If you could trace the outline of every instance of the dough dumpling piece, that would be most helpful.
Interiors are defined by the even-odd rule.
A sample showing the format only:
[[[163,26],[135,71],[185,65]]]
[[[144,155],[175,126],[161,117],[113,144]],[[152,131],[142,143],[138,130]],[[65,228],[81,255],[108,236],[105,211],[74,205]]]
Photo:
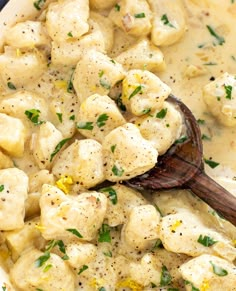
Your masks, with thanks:
[[[90,4],[92,8],[100,10],[105,9],[111,8],[113,6],[117,3],[117,0],[90,0]]]
[[[203,98],[209,110],[216,119],[223,125],[231,127],[236,125],[236,81],[235,76],[227,73],[225,73],[219,77],[214,81],[206,85],[203,89]]]
[[[142,116],[136,119],[135,122],[144,138],[152,142],[154,147],[158,150],[159,155],[163,155],[180,136],[183,129],[183,122],[181,114],[172,104],[168,102],[164,102],[162,110],[152,111],[147,115]]]
[[[134,115],[139,116],[144,114],[148,111],[152,110],[161,109],[163,106],[164,100],[167,98],[171,91],[172,90],[155,75],[149,71],[137,70],[130,70],[127,74],[125,79],[123,80],[122,95],[122,102]]]
[[[185,285],[187,291],[196,290],[201,290],[214,291],[218,290],[233,291],[235,290],[236,282],[236,269],[234,264],[215,256],[205,254],[191,260],[187,262],[180,266],[179,270],[183,278],[186,282],[186,287]]]
[[[150,71],[160,71],[164,69],[165,65],[164,56],[160,49],[153,45],[151,43],[147,38],[145,38],[133,45],[129,48],[117,56],[116,55],[115,59],[118,63],[122,64],[125,69],[129,70],[134,69],[138,69],[142,70],[144,69]]]
[[[62,176],[68,176],[82,188],[91,188],[105,180],[104,173],[103,159],[102,150],[102,146],[97,141],[90,139],[86,139],[84,140],[77,140],[73,143],[61,153],[55,162],[52,169],[52,173],[58,178]]]
[[[65,239],[69,238],[78,239],[82,241],[90,241],[95,238],[99,229],[102,225],[105,215],[107,207],[107,199],[104,194],[93,191],[80,194],[76,196],[66,195],[56,187],[45,184],[42,188],[42,195],[40,199],[41,217],[41,224],[43,227],[42,236],[46,239]],[[67,229],[72,229],[78,231],[81,236],[77,236]]]
[[[23,48],[27,48],[27,47],[31,48],[35,46],[45,46],[50,44],[50,39],[43,24],[41,22],[33,21],[27,21],[19,23],[18,23],[8,30],[8,31],[5,35],[5,43],[13,47]]]
[[[109,17],[116,25],[127,33],[131,35],[139,37],[143,35],[147,35],[150,32],[151,28],[152,13],[146,0],[122,0],[116,4],[110,12]]]
[[[185,13],[183,5],[181,0],[174,0],[176,1],[170,0],[147,0],[153,12],[153,19],[152,24],[151,39],[155,46],[166,46],[171,45],[177,42],[181,38],[185,31],[186,26],[185,17]]]
[[[37,265],[36,260],[37,262],[38,258],[44,255],[44,253],[34,248],[22,254],[22,255],[14,265],[10,272],[10,277],[12,281],[19,290],[25,290],[30,291],[41,290],[54,291],[56,290],[61,291],[65,290],[70,291],[75,291],[75,282],[73,273],[65,261],[55,254],[51,253],[49,258],[41,267]],[[45,273],[45,267],[49,265],[53,266],[48,269]],[[24,270],[24,276],[21,275]]]
[[[7,47],[4,54],[0,55],[0,77],[3,81],[6,87],[10,84],[17,88],[21,87],[38,79],[43,73],[46,69],[47,65],[46,59],[44,55],[36,49],[32,51],[25,52],[21,52],[19,49],[15,49]]]
[[[28,177],[23,171],[16,168],[12,168],[10,169],[6,169],[0,170],[0,183],[2,191],[0,193],[0,230],[13,230],[21,228],[24,226],[25,206],[25,201],[28,195]]]
[[[118,82],[122,80],[125,76],[125,72],[122,66],[118,63],[114,61],[106,55],[94,50],[89,50],[78,63],[75,70],[73,80],[73,85],[81,103],[88,97],[96,93],[102,95],[107,95],[112,87]]]
[[[89,97],[81,104],[79,112],[77,119],[78,123],[77,122],[77,127],[80,133],[86,137],[94,139],[100,142],[102,142],[107,134],[111,131],[117,127],[122,125],[126,123],[125,119],[120,112],[115,102],[111,98],[107,96],[103,96],[96,94]],[[91,125],[88,130],[88,123]]]
[[[157,161],[158,153],[151,143],[143,138],[140,133],[140,132],[136,126],[130,123],[128,123],[123,126],[118,127],[109,133],[105,138],[102,145],[103,149],[105,169],[105,173],[106,179],[113,182],[130,179],[138,175],[140,175],[153,168]]]
[[[78,39],[89,30],[88,18],[89,16],[89,0],[61,0],[55,3],[51,3],[48,8],[48,11],[46,15],[46,26],[49,34],[51,38],[55,41],[60,42],[64,42],[69,39],[73,36],[73,38]]]

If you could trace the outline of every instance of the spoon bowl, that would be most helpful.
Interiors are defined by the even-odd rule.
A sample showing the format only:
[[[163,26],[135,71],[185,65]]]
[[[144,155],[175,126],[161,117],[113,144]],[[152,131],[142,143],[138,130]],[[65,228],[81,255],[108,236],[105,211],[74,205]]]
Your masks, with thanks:
[[[195,118],[187,106],[171,94],[167,100],[176,106],[177,109],[182,113],[186,128],[186,136],[182,137],[182,142],[177,142],[163,155],[158,157],[158,161],[154,168],[142,175],[136,177],[125,182],[128,186],[140,189],[158,190],[163,189],[177,188],[190,189],[195,194],[209,205],[226,219],[236,226],[236,198],[232,194],[215,182],[215,181],[205,174],[204,170],[202,142],[200,129]]]

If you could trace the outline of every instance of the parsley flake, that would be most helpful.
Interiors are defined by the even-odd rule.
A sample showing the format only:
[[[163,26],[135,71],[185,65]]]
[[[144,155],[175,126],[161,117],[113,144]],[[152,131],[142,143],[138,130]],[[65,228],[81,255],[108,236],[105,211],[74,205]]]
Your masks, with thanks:
[[[175,144],[179,144],[183,143],[188,139],[187,136],[185,136],[185,135],[181,137],[175,141]]]
[[[102,224],[102,226],[99,230],[99,236],[98,241],[101,242],[106,242],[110,243],[111,242],[110,229],[109,225],[107,224]]]
[[[45,122],[43,121],[39,121],[39,118],[41,111],[37,109],[29,109],[31,110],[27,110],[26,109],[25,114],[29,120],[33,123],[35,124],[33,125],[41,125],[41,124]]]
[[[73,89],[74,90],[72,79],[73,81],[74,70],[76,69],[72,69],[72,72],[69,80],[67,84],[67,92],[69,93],[73,93]]]
[[[160,284],[161,287],[169,285],[171,282],[172,278],[166,266],[164,264],[162,267],[161,277]]]
[[[104,113],[105,114],[101,114],[98,118],[96,122],[97,126],[100,128],[104,126],[105,126],[106,123],[104,123],[108,120],[109,116],[108,115]]]
[[[173,28],[175,28],[175,27],[169,20],[166,14],[163,14],[161,18],[161,20],[163,23],[163,24]]]
[[[100,78],[104,75],[104,71],[102,70],[100,70],[98,74]]]
[[[116,145],[112,145],[111,147],[111,151],[113,154],[115,150],[117,145],[115,144]]]
[[[233,87],[230,85],[224,85],[225,90],[226,94],[226,99],[227,99],[231,100],[232,98],[232,91]]]
[[[62,117],[62,113],[56,113],[57,116],[60,122],[61,124],[63,120]]]
[[[89,130],[93,130],[93,122],[80,122],[78,123],[77,124],[77,128],[80,129]]]
[[[106,80],[102,79],[100,79],[99,82],[102,87],[108,90],[110,90],[111,86]]]
[[[152,247],[151,251],[155,251],[153,250],[161,248],[163,247],[162,241],[160,239],[156,239],[158,240],[156,241],[154,246]]]
[[[152,282],[151,283],[151,288],[154,288],[158,286]]]
[[[6,286],[2,286],[2,290],[5,291],[6,291]]]
[[[197,122],[198,124],[203,125],[205,124],[205,120],[201,119],[198,119]]]
[[[199,243],[206,247],[209,247],[215,244],[216,243],[218,242],[216,241],[212,238],[208,236],[204,236],[203,238],[203,235],[200,235],[197,241]]]
[[[82,272],[83,272],[88,269],[88,266],[87,265],[83,265],[80,269],[78,273],[79,276]]]
[[[54,157],[61,149],[66,143],[66,142],[70,140],[72,138],[68,138],[64,139],[57,144],[53,152],[50,157],[50,161],[51,163]]]
[[[142,110],[142,114],[147,114],[151,112],[151,108],[147,108],[147,109]]]
[[[38,258],[35,262],[36,267],[40,267],[44,265],[46,262],[47,261],[49,260],[50,256],[50,252],[46,251],[43,255]]]
[[[11,82],[8,82],[7,84],[8,88],[12,90],[16,90],[16,89],[15,85]]]
[[[1,193],[4,189],[4,185],[0,185],[0,191]]]
[[[167,108],[163,108],[163,109],[159,111],[156,115],[156,118],[162,119],[166,116],[167,112]]]
[[[208,25],[206,26],[210,34],[214,37],[215,37],[218,43],[218,45],[222,45],[226,42],[225,41],[224,37],[218,35],[216,32],[211,26]]]
[[[206,135],[207,134],[202,134],[201,138],[203,139],[201,140],[205,140],[210,141],[211,139],[212,138]]]
[[[83,237],[79,232],[78,230],[74,229],[66,229],[67,231],[72,233],[74,235],[80,238],[84,238]]]
[[[204,157],[204,162],[208,165],[213,169],[217,167],[219,164],[219,163],[214,161],[210,159],[205,159]]]
[[[103,188],[98,191],[103,192],[108,192],[109,194],[108,196],[113,205],[116,205],[118,200],[117,197],[117,192],[113,189],[115,188],[109,187],[105,188]]]
[[[141,13],[135,14],[134,13],[134,17],[137,18],[145,18],[146,16],[144,12]]]
[[[45,0],[39,0],[37,1],[36,1],[33,3],[35,8],[40,11],[45,3]]]
[[[45,291],[43,289],[37,288],[36,287],[36,291]]]
[[[69,37],[73,37],[73,35],[71,31],[67,34]]]
[[[126,111],[126,107],[122,102],[121,95],[116,99],[116,103],[118,107],[120,110],[125,112]]]
[[[130,99],[139,93],[142,94],[142,92],[141,92],[143,87],[144,86],[140,85],[139,86],[138,85],[130,95],[128,99]]]
[[[213,268],[213,272],[217,275],[222,277],[228,275],[228,271],[220,267],[215,265],[211,260],[210,263],[211,264]]]
[[[50,264],[46,266],[45,267],[43,270],[44,273],[47,272],[53,267],[52,264]]]
[[[185,280],[185,282],[184,280],[185,285],[191,285],[192,289],[191,291],[201,291],[193,285],[190,281]]]
[[[104,255],[108,257],[112,257],[112,252],[110,251],[106,252],[103,252]]]
[[[75,119],[75,115],[71,115],[69,118],[69,120],[70,120],[74,121]]]
[[[101,289],[100,287],[98,291],[105,291],[107,290],[103,287],[101,287]]]
[[[119,12],[120,10],[120,5],[118,4],[117,3],[114,7],[115,11]]]
[[[121,177],[123,174],[124,173],[124,169],[120,168],[120,170],[115,164],[112,169],[113,174],[116,176]]]

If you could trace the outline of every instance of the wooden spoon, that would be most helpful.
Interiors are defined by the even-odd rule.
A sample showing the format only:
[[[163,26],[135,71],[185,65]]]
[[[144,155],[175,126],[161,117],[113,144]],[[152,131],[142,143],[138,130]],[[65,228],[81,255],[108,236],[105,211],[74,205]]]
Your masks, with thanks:
[[[204,169],[201,133],[197,122],[193,115],[186,105],[184,104],[172,95],[170,95],[167,100],[173,104],[182,112],[186,125],[186,135],[187,139],[182,143],[174,144],[163,156],[159,156],[156,166],[145,174],[138,176],[128,181],[125,181],[129,186],[141,189],[150,189],[155,190],[175,188],[180,188],[189,189],[209,205],[226,219],[236,226],[236,198],[230,193],[205,174]]]

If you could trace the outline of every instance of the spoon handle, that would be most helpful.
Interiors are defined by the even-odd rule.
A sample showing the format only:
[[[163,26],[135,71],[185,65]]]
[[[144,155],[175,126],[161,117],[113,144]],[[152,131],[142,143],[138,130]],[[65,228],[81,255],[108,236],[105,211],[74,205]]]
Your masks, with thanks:
[[[225,189],[218,184],[212,179],[203,172],[199,171],[192,179],[187,182],[184,186],[191,189],[191,191],[204,201],[220,214],[226,219],[236,226],[236,197],[234,196]]]

